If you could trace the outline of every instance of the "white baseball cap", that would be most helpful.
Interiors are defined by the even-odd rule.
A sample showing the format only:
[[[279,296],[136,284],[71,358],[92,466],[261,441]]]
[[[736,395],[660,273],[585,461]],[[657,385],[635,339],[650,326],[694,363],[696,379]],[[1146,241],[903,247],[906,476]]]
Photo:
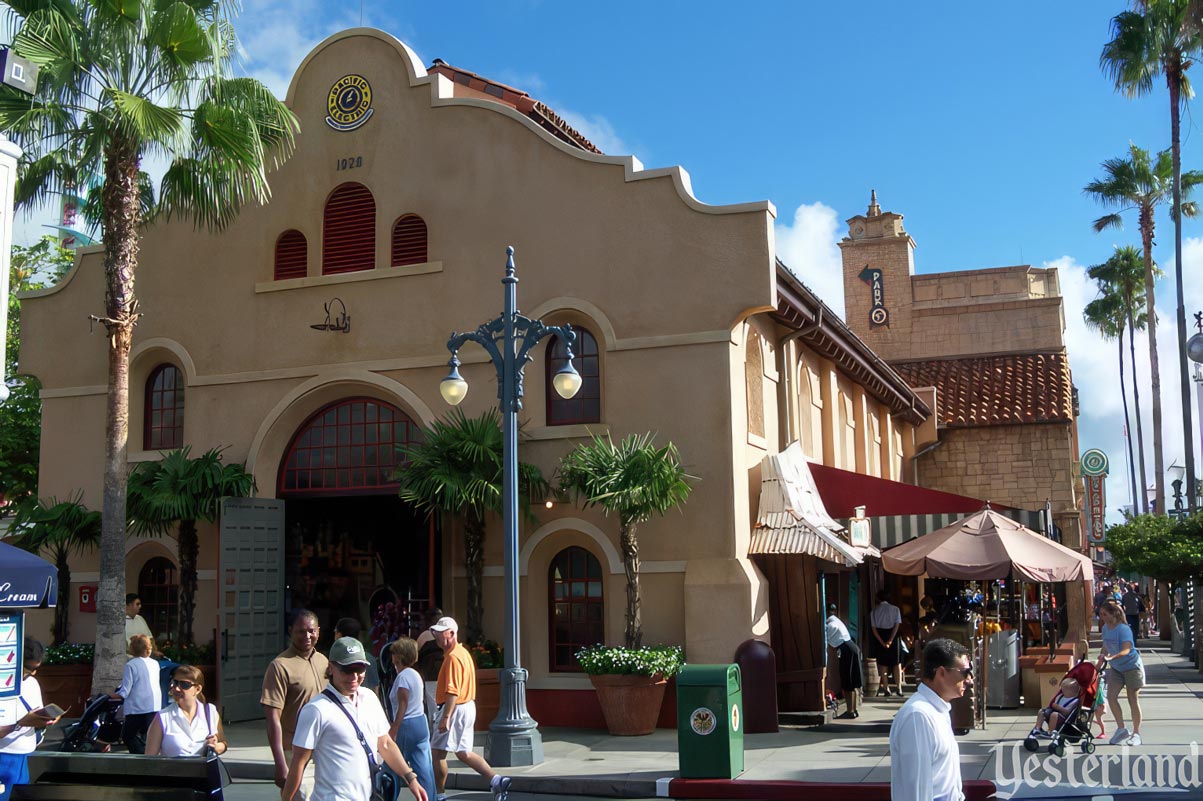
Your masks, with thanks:
[[[458,623],[451,617],[446,616],[439,619],[435,624],[430,627],[432,631],[437,632],[449,631],[458,632]]]

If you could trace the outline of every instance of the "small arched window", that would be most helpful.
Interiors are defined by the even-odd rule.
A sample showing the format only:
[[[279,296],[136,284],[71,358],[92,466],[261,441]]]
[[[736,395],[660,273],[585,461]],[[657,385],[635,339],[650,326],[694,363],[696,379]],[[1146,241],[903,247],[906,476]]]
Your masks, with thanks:
[[[352,182],[343,184],[334,190],[327,202],[323,220],[322,275],[368,270],[375,268],[375,203],[371,192],[361,184]]]
[[[392,252],[391,266],[399,266],[425,263],[428,259],[427,225],[419,215],[407,214],[399,218],[393,226],[391,248]]]
[[[567,352],[563,341],[558,337],[553,337],[547,346],[546,367],[546,395],[547,425],[557,425],[595,423],[600,421],[600,406],[601,392],[599,351],[597,341],[586,328],[572,326],[578,337],[573,348],[574,364],[582,379],[582,384],[577,394],[571,399],[564,399],[556,392],[551,379],[567,363]]]
[[[156,638],[165,637],[174,641],[177,630],[179,592],[176,567],[170,560],[164,557],[154,557],[146,562],[139,573],[138,582],[138,593],[142,602],[141,614]]]
[[[550,620],[549,647],[550,667],[552,671],[581,671],[576,652],[582,647],[605,642],[603,577],[599,560],[584,548],[573,546],[563,550],[553,559],[549,571],[549,588]]]
[[[763,438],[765,434],[764,385],[763,357],[760,336],[755,330],[749,330],[745,352],[745,368],[748,433]]]
[[[303,233],[293,228],[281,234],[276,243],[274,258],[274,280],[281,280],[295,278],[304,278],[307,274],[307,240]]]
[[[184,383],[181,371],[173,364],[161,364],[152,371],[146,382],[144,413],[144,430],[143,450],[158,450],[180,448],[183,444],[183,434],[185,399]]]

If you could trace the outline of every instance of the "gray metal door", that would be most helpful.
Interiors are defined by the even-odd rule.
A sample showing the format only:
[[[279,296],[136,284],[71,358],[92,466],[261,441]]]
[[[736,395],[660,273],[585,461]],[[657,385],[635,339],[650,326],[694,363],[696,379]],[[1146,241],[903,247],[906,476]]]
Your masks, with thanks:
[[[284,593],[284,500],[248,498],[227,498],[222,501],[220,524],[219,617],[221,631],[219,676],[220,696],[224,720],[232,722],[262,718],[259,700],[264,673],[269,663],[284,647],[283,615]]]

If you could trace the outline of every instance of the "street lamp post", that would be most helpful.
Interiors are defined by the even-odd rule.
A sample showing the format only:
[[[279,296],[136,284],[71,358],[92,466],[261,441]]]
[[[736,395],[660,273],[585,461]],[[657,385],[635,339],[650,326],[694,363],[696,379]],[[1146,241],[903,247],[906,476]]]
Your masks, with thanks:
[[[567,364],[553,376],[553,386],[564,399],[574,397],[583,382],[573,365],[572,347],[577,336],[570,326],[548,326],[520,315],[516,307],[516,278],[512,247],[508,247],[504,279],[504,311],[500,316],[480,326],[473,332],[453,333],[448,342],[451,372],[440,384],[440,392],[447,403],[457,406],[467,394],[468,384],[459,373],[458,350],[468,341],[476,342],[488,353],[497,371],[499,404],[503,433],[503,489],[504,563],[506,578],[506,632],[504,646],[504,667],[500,673],[500,708],[497,716],[490,724],[484,757],[491,765],[504,767],[539,764],[543,761],[542,739],[535,722],[527,711],[525,694],[527,673],[521,666],[520,654],[518,556],[517,413],[522,407],[524,369],[536,344],[549,335],[559,336],[566,345]]]

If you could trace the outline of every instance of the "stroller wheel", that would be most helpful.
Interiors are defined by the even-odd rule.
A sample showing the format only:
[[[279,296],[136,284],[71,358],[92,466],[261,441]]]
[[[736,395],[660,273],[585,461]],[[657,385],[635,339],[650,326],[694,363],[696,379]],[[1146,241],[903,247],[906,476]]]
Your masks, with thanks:
[[[1082,753],[1087,754],[1092,754],[1095,750],[1095,746],[1092,740],[1084,739],[1081,744],[1081,749]]]
[[[1064,743],[1058,740],[1050,744],[1048,748],[1048,754],[1060,757],[1065,757],[1066,749]]]
[[[1024,739],[1024,746],[1026,750],[1033,753],[1039,750],[1039,744],[1035,737],[1029,737]]]

